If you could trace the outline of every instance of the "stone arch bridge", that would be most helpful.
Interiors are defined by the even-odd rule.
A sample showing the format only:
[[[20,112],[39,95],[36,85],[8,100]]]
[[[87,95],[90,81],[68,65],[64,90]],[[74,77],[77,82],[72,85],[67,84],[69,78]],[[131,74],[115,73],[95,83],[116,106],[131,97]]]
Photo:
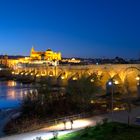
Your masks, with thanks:
[[[103,78],[100,79],[103,87],[105,88],[107,83],[111,78],[115,80],[119,84],[125,84],[127,80],[127,83],[132,86],[131,87],[132,90],[136,90],[138,84],[139,86],[140,82],[140,64],[105,64],[101,65],[87,65],[67,66],[69,65],[63,66],[47,66],[49,67],[43,66],[28,66],[20,68],[15,68],[13,72],[12,71],[13,75],[16,75],[21,77],[34,78],[35,80],[39,80],[42,77],[50,78],[52,83],[54,82],[58,82],[60,84],[65,85],[69,79],[76,80],[78,80],[82,75],[86,75],[86,76],[91,78],[91,82],[93,82],[92,75],[94,75],[95,74]]]

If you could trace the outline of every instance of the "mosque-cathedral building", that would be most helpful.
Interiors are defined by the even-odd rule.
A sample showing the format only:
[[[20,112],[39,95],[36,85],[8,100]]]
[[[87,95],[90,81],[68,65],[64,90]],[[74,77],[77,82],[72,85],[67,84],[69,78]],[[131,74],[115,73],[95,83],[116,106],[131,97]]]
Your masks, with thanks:
[[[12,59],[7,56],[7,55],[0,59],[0,63],[6,65],[10,67],[12,67],[20,65],[29,64],[29,65],[32,64],[37,64],[35,65],[39,64],[54,65],[58,65],[59,61],[62,59],[61,54],[61,52],[55,52],[50,49],[48,49],[45,51],[35,51],[34,47],[32,47],[30,52],[30,56],[28,57],[24,57],[12,58]]]
[[[58,52],[54,52],[50,49],[47,49],[45,52],[41,51],[35,51],[34,47],[32,47],[30,55],[30,59],[33,60],[40,60],[55,61],[60,61],[61,59],[61,53],[60,52],[56,53]]]
[[[2,64],[7,65],[7,66],[12,68],[15,67],[19,66],[23,66],[23,67],[32,65],[36,66],[40,66],[42,64],[48,66],[52,65],[53,66],[59,65],[59,62],[66,64],[79,64],[81,61],[77,59],[73,58],[72,59],[66,58],[67,59],[62,59],[61,52],[55,52],[50,49],[48,49],[45,51],[37,51],[32,47],[30,52],[30,56],[26,57],[18,57],[14,58],[10,58],[6,55],[2,57],[4,58],[0,58],[0,64]]]

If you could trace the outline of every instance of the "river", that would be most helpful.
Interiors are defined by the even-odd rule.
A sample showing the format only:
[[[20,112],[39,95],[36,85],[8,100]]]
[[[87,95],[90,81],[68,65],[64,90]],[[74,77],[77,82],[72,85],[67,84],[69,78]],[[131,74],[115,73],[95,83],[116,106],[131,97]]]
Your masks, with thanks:
[[[22,99],[27,95],[28,91],[32,92],[32,87],[34,87],[30,84],[24,84],[11,80],[9,81],[0,81],[0,109],[15,108],[21,107],[20,106],[22,102]]]

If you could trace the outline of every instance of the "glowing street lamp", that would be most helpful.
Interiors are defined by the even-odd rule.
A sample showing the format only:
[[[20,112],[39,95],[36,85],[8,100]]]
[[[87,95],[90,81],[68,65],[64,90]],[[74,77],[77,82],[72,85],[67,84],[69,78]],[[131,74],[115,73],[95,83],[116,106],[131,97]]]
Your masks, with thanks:
[[[112,81],[109,81],[108,84],[110,86],[112,86]]]
[[[111,86],[111,112],[112,122],[113,120],[113,107],[114,109],[113,105],[114,107],[113,103],[113,100],[114,96],[113,98],[114,92],[114,85],[118,85],[120,83],[116,80],[111,79],[108,83],[109,86]]]

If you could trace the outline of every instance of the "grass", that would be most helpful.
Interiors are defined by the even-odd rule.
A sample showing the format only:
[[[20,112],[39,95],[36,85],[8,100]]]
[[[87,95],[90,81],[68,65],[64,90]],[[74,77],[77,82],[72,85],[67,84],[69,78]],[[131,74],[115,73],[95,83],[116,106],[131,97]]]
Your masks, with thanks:
[[[92,127],[86,128],[83,130],[76,132],[71,133],[63,136],[58,137],[58,139],[56,140],[140,140],[140,127],[136,126],[129,126],[125,124],[117,123],[113,122],[115,123],[105,123],[101,125],[97,125],[96,127]]]

